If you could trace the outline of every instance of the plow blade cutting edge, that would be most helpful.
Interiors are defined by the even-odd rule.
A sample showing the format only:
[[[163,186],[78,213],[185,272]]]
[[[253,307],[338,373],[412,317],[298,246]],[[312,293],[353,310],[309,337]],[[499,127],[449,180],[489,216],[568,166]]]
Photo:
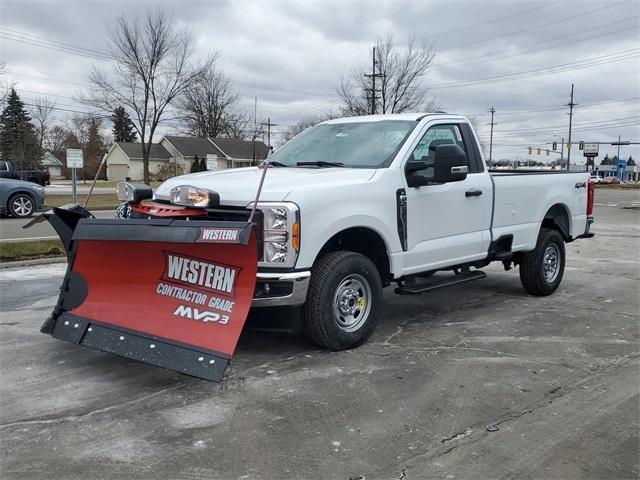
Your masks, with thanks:
[[[40,329],[53,337],[209,380],[220,381],[236,346],[250,308],[255,286],[258,257],[256,237],[253,224],[245,222],[223,222],[171,219],[95,219],[83,208],[76,206],[69,209],[54,209],[52,213],[45,214],[60,236],[67,251],[68,267],[56,308]]]

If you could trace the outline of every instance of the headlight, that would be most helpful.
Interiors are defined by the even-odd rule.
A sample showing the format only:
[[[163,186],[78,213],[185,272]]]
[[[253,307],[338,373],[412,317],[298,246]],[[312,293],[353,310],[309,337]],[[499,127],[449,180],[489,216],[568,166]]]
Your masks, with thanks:
[[[136,203],[146,199],[152,198],[153,194],[151,187],[143,184],[133,184],[126,182],[119,182],[116,187],[116,192],[118,200],[125,202],[132,202]]]
[[[295,204],[287,202],[283,203],[259,202],[257,208],[262,212],[263,222],[263,259],[261,263],[265,266],[294,267],[300,246],[300,231],[299,210]]]
[[[192,186],[186,185],[181,185],[171,189],[170,194],[170,201],[172,204],[199,208],[205,208],[219,204],[219,196],[216,194],[207,190]]]

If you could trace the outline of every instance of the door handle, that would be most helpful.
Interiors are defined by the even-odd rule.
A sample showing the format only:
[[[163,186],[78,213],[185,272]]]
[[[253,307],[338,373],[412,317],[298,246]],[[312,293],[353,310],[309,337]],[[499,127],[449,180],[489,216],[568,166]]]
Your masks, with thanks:
[[[473,189],[465,192],[465,196],[468,197],[479,196],[483,194],[482,190]]]

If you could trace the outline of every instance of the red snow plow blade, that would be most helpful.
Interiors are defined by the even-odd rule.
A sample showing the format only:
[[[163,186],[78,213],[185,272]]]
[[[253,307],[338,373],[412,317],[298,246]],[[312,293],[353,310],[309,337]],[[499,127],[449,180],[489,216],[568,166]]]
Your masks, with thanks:
[[[53,337],[209,380],[220,381],[236,346],[250,308],[255,286],[258,252],[254,225],[247,222],[226,222],[173,219],[121,219],[107,220],[87,218],[90,214],[79,207],[70,210],[56,209],[47,217],[62,239],[68,254],[69,264],[57,306],[40,331]]]

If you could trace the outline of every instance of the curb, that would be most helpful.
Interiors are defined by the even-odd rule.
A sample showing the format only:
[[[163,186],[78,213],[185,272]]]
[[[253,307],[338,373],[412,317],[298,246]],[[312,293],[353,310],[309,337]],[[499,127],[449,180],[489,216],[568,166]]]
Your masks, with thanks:
[[[66,257],[51,257],[47,258],[44,258],[27,260],[23,260],[7,262],[0,262],[0,269],[17,268],[30,266],[51,264],[58,263],[66,263],[67,261]]]

